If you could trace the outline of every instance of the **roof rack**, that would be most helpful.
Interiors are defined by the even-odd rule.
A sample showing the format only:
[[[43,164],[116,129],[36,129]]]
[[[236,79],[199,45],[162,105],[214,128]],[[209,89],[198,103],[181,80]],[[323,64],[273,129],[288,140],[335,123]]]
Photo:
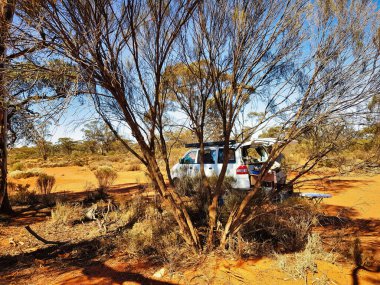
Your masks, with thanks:
[[[212,142],[204,142],[204,146],[223,146],[225,142],[223,141],[216,141]],[[184,147],[189,148],[198,148],[200,147],[200,143],[189,143],[184,145],[186,146]],[[230,140],[229,142],[230,146],[232,144],[236,144],[236,140]]]

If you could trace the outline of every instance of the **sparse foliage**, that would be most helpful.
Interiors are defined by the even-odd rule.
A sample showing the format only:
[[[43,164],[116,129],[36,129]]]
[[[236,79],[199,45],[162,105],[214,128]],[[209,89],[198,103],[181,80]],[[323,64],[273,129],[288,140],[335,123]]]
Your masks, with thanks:
[[[111,167],[107,166],[101,166],[94,170],[94,174],[98,182],[100,188],[105,190],[106,189],[107,189],[113,184],[117,177],[118,176],[116,171]]]
[[[56,181],[54,176],[48,175],[44,173],[40,173],[36,181],[36,187],[37,189],[40,193],[45,195],[50,194],[51,191]]]

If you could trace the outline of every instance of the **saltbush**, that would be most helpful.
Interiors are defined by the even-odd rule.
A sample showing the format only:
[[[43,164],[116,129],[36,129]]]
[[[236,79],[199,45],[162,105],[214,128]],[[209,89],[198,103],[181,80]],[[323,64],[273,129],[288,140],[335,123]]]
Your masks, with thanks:
[[[108,188],[113,184],[117,177],[118,176],[116,171],[111,167],[107,166],[101,166],[94,170],[93,172],[98,181],[99,187],[103,189],[107,189]]]
[[[141,165],[139,164],[130,164],[132,165],[128,165],[126,168],[126,171],[140,171],[141,169]]]
[[[39,176],[42,172],[42,170],[38,168],[32,168],[34,169],[24,170],[26,171],[16,170],[9,173],[9,176],[14,179],[22,179]]]
[[[51,191],[55,183],[55,177],[53,176],[48,175],[44,173],[41,173],[38,177],[36,183],[36,187],[40,193],[45,194],[50,194]]]
[[[11,168],[11,171],[17,171],[15,170],[22,171],[26,168],[25,167],[24,163],[20,162],[17,162],[13,164]]]

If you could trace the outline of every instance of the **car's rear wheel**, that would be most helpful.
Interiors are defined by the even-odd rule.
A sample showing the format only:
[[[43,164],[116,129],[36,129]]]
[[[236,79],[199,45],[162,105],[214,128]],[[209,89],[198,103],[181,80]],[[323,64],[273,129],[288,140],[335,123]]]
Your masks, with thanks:
[[[177,186],[179,182],[179,178],[176,177],[172,179],[174,187],[176,187]]]

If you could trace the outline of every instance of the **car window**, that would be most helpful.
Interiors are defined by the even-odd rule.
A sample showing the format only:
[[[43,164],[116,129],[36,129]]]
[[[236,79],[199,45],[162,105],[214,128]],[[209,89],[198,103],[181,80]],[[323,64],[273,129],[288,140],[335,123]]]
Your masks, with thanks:
[[[193,151],[191,151],[184,156],[182,162],[183,160],[183,164],[195,164],[196,162],[196,157],[197,151],[195,150]]]
[[[207,164],[214,164],[216,160],[216,151],[212,149],[205,149],[204,158],[204,163]],[[198,155],[198,163],[200,163],[200,160]]]
[[[251,147],[243,148],[243,159],[249,163],[256,163],[265,161],[267,157],[267,154],[265,148],[261,146],[257,146],[255,147]]]
[[[235,163],[236,161],[235,153],[235,149],[229,149],[229,159],[228,163]],[[218,152],[218,163],[223,163],[223,148],[220,148]]]

